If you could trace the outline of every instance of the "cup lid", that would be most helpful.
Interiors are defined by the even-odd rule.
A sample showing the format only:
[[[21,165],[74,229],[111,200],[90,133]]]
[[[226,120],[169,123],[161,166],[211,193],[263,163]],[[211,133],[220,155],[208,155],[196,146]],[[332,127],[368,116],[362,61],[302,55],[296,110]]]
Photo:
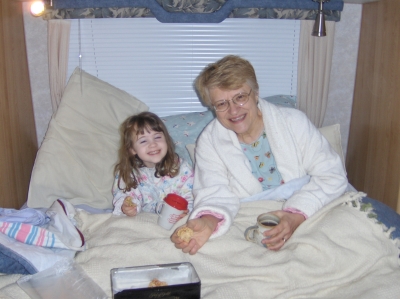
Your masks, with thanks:
[[[170,193],[164,199],[165,202],[169,205],[179,210],[186,210],[188,206],[188,201],[184,198],[176,194]]]

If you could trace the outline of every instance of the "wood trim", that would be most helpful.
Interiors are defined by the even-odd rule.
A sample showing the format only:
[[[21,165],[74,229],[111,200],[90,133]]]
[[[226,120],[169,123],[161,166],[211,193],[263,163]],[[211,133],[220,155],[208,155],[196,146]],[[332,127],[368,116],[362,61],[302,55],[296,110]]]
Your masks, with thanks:
[[[398,16],[400,9],[400,1],[381,0],[379,1],[363,5],[359,51],[355,88],[346,164],[350,183],[357,189],[365,192],[371,197],[383,202],[399,212],[400,158],[400,86],[398,78],[400,77],[400,24]]]
[[[0,206],[6,208],[20,208],[26,201],[31,173],[37,150],[37,141],[30,86],[22,9],[22,3],[5,0],[0,0],[0,106],[1,110],[0,149]]]
[[[345,0],[342,2],[346,3],[357,4],[363,4],[373,2],[380,1],[378,0]]]

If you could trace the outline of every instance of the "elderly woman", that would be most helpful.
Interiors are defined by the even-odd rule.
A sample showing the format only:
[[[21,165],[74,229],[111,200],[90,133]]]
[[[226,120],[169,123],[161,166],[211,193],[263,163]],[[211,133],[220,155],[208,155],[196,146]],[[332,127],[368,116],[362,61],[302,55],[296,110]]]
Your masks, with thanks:
[[[294,108],[279,107],[258,98],[259,88],[254,69],[248,61],[239,57],[230,55],[206,67],[196,80],[196,88],[204,103],[215,111],[216,119],[210,122],[199,137],[197,143],[194,187],[195,205],[186,225],[194,230],[193,238],[188,242],[181,241],[176,230],[171,237],[176,247],[187,253],[194,254],[211,238],[217,237],[227,232],[240,207],[240,200],[296,179],[309,175],[311,179],[284,202],[283,210],[272,212],[280,218],[280,223],[274,228],[264,233],[263,243],[271,250],[279,250],[292,235],[299,225],[328,203],[342,194],[347,186],[346,174],[339,157],[330,146],[328,142],[302,112]]]

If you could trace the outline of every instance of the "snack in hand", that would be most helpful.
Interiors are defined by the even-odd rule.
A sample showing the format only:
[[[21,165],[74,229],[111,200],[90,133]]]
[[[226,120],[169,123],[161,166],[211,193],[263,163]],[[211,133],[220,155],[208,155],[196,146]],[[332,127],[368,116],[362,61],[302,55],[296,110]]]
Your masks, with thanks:
[[[137,205],[132,201],[132,197],[128,196],[129,197],[126,197],[124,201],[127,206],[132,207],[136,207]]]
[[[165,282],[159,280],[155,278],[150,282],[148,287],[155,287],[166,286],[169,285]]]
[[[191,228],[184,226],[186,227],[181,227],[177,232],[178,237],[182,240],[186,242],[189,242],[191,239],[193,235],[193,230]]]

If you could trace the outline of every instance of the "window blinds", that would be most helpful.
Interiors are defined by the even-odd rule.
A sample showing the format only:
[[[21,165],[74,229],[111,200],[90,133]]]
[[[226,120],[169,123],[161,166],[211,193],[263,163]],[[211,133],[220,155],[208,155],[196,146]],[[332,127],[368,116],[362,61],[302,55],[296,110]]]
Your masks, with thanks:
[[[298,46],[300,29],[300,20],[243,19],[229,19],[217,24],[181,24],[159,23],[155,18],[132,18],[130,19],[88,19],[72,20],[69,57],[68,78],[77,66],[89,73],[129,93],[147,104],[152,112],[162,116],[206,110],[201,104],[193,87],[194,79],[206,65],[219,59],[228,54],[239,55],[249,60],[255,68],[260,87],[260,97],[281,94],[296,95]]]

